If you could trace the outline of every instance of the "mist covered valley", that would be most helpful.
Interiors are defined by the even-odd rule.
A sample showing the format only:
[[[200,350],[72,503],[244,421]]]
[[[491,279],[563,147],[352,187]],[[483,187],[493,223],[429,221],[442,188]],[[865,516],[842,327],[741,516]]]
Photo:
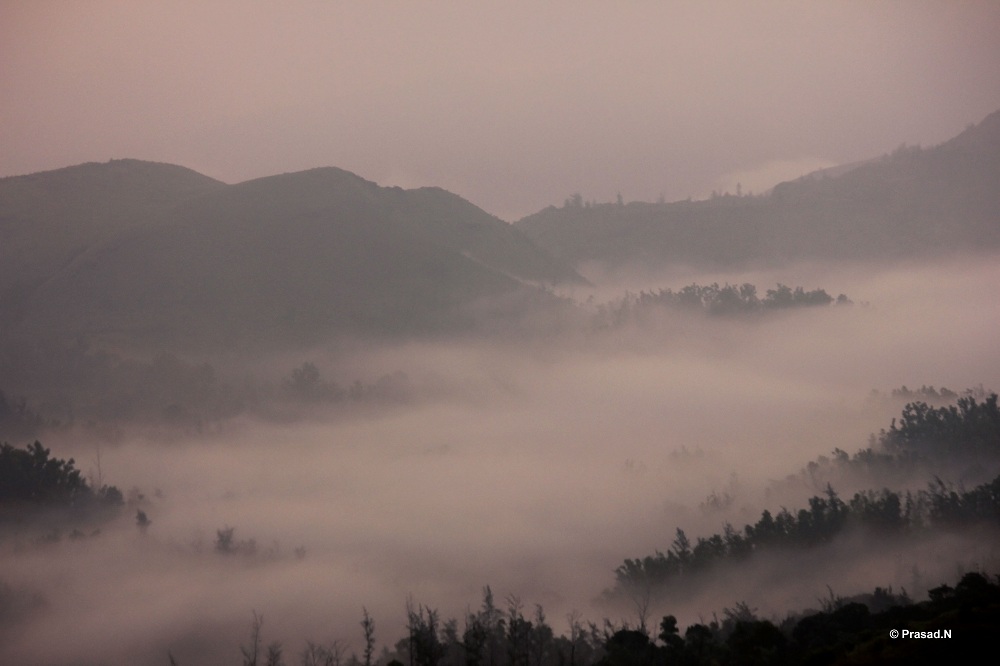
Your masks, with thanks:
[[[123,419],[114,430],[84,423],[43,426],[39,436],[55,457],[72,458],[94,488],[109,483],[121,487],[127,503],[111,519],[74,526],[57,518],[12,521],[3,542],[5,658],[24,663],[165,663],[168,651],[180,663],[234,662],[248,639],[252,611],[261,614],[265,639],[281,641],[291,662],[309,642],[337,640],[346,653],[361,654],[361,608],[375,617],[379,650],[405,638],[408,600],[458,619],[477,607],[487,584],[503,606],[509,596],[543,607],[556,633],[569,632],[566,616],[637,625],[636,596],[611,594],[622,560],[669,550],[679,527],[692,539],[755,523],[763,510],[798,509],[825,489],[800,474],[808,463],[839,448],[850,453],[869,445],[869,435],[887,429],[907,401],[938,396],[891,390],[931,385],[986,395],[1000,369],[995,349],[997,261],[987,258],[842,271],[826,266],[821,286],[850,295],[853,304],[798,308],[740,317],[671,309],[620,323],[540,335],[315,346],[240,363],[227,356],[212,373],[246,402],[240,383],[254,387],[256,399],[227,417],[171,424],[167,417]],[[814,607],[829,591],[847,595],[889,585],[917,597],[968,569],[996,570],[998,540],[994,528],[935,532],[914,540],[871,540],[855,529],[806,552],[764,550],[749,561],[719,566],[695,588],[657,593],[642,611],[654,621],[670,612],[686,627],[745,600],[765,618]],[[690,275],[672,284],[808,284],[813,271],[797,266],[782,272]],[[835,488],[844,500],[863,489],[925,489],[944,466],[900,477],[839,478]],[[993,480],[996,459],[976,475],[944,479],[967,488]],[[965,461],[953,461],[955,475],[969,474]],[[602,309],[591,300],[589,325]],[[136,526],[138,510],[150,523]]]
[[[229,185],[182,167],[127,159],[0,179],[0,659],[26,664],[392,663],[661,663],[665,658],[730,664],[755,653],[763,663],[833,662],[856,650],[907,657],[907,645],[885,646],[885,623],[907,614],[909,626],[939,626],[957,604],[975,608],[969,627],[996,617],[1000,452],[998,327],[1000,112],[937,147],[900,150],[849,169],[784,182],[765,195],[723,194],[701,201],[596,203],[575,195],[511,225],[444,189],[384,187],[341,169],[320,168]]]

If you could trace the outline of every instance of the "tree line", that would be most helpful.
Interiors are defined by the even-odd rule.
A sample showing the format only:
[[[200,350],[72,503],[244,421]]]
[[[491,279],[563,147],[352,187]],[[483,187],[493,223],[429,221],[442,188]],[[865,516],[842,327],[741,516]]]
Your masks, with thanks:
[[[598,306],[596,315],[598,324],[603,326],[618,325],[640,318],[643,314],[665,309],[690,312],[698,312],[716,316],[735,316],[758,315],[770,312],[801,308],[812,308],[832,305],[850,305],[854,303],[844,294],[833,297],[823,289],[807,290],[800,286],[794,287],[778,283],[774,289],[768,289],[762,298],[756,286],[749,283],[738,285],[713,283],[709,285],[692,284],[675,291],[669,288],[652,291],[642,291],[637,294],[628,293],[624,296],[609,303]]]
[[[616,586],[611,596],[628,594],[636,590],[662,590],[689,580],[721,564],[742,561],[763,550],[813,547],[828,543],[849,529],[862,528],[875,535],[892,536],[916,535],[929,531],[959,529],[977,525],[1000,526],[1000,475],[969,490],[957,489],[937,476],[925,489],[914,491],[861,490],[844,502],[829,483],[824,493],[808,498],[808,507],[793,511],[783,508],[775,514],[765,509],[758,520],[740,530],[726,522],[722,532],[693,541],[679,527],[670,548],[645,557],[625,560],[616,570]],[[972,395],[961,396],[955,405],[932,407],[923,402],[907,403],[900,419],[872,439],[872,445],[852,456],[838,449],[834,454],[834,464],[859,468],[882,467],[917,461],[928,463],[959,457],[993,464],[1000,455],[1000,410],[995,392],[980,401]],[[819,463],[810,463],[806,470],[815,475]]]
[[[9,441],[21,441],[44,437],[44,432],[77,428],[110,440],[120,435],[122,425],[154,426],[171,431],[199,434],[237,416],[247,414],[268,418],[279,408],[296,404],[405,402],[419,393],[406,374],[397,371],[366,382],[358,379],[344,386],[324,378],[316,364],[307,360],[279,381],[247,376],[238,380],[226,379],[208,362],[193,363],[170,353],[160,353],[145,361],[89,348],[84,342],[69,346],[46,344],[15,346],[23,355],[0,349],[0,376],[7,382],[24,387],[33,399],[9,391],[9,386],[0,387],[0,438]]]
[[[996,394],[980,388],[965,390],[960,397],[949,389],[931,390],[937,396],[956,395],[956,403],[935,406],[924,400],[909,402],[903,407],[900,418],[892,420],[890,427],[870,436],[868,446],[851,454],[837,447],[830,456],[821,456],[810,462],[796,475],[790,476],[774,486],[802,483],[819,490],[832,482],[883,481],[890,478],[899,481],[918,478],[926,480],[930,474],[944,475],[949,474],[967,484],[988,481],[1000,465],[1000,412]],[[921,391],[921,397],[931,400],[933,396],[927,391]]]
[[[673,585],[690,584],[690,579],[701,575],[722,564],[744,561],[759,553],[783,549],[810,548],[830,543],[838,536],[853,528],[863,528],[876,535],[887,536],[915,535],[933,530],[951,530],[980,525],[1000,526],[1000,477],[967,491],[957,490],[937,478],[925,491],[899,493],[886,489],[857,492],[847,503],[840,499],[831,487],[825,496],[813,496],[808,501],[808,507],[793,511],[783,508],[775,514],[764,509],[759,520],[739,530],[727,522],[721,534],[697,538],[694,542],[678,527],[670,549],[641,558],[627,559],[616,570],[616,586],[611,596],[628,595],[637,590],[650,590],[661,593]]]
[[[962,642],[964,652],[973,645],[988,646],[1000,617],[1000,577],[973,571],[962,574],[954,586],[943,584],[928,591],[928,599],[916,603],[904,592],[894,593],[891,588],[876,588],[873,592],[845,598],[833,595],[822,603],[822,611],[791,612],[783,619],[761,617],[747,602],[740,602],[705,620],[690,625],[682,632],[675,615],[663,615],[655,629],[647,626],[644,617],[633,623],[584,623],[576,612],[566,617],[570,633],[556,634],[540,605],[528,616],[518,597],[508,597],[505,608],[497,605],[490,587],[484,588],[482,605],[462,618],[443,620],[437,611],[408,601],[406,634],[376,657],[375,621],[364,608],[361,623],[364,641],[362,655],[348,651],[340,640],[322,644],[308,641],[297,662],[303,666],[588,666],[722,666],[813,665],[851,663],[907,664],[952,661],[955,654],[954,642],[894,637],[891,631],[918,631],[927,636],[949,636]],[[289,666],[293,663],[280,640],[264,644],[262,616],[253,612],[249,642],[240,647],[243,666]],[[170,666],[179,666],[181,662],[168,652]]]
[[[99,510],[116,509],[124,504],[123,494],[116,486],[104,485],[93,487],[81,474],[72,458],[67,460],[53,457],[49,451],[37,441],[23,448],[17,448],[5,443],[0,444],[0,502],[1,516],[18,521],[35,509],[58,509],[87,513]]]

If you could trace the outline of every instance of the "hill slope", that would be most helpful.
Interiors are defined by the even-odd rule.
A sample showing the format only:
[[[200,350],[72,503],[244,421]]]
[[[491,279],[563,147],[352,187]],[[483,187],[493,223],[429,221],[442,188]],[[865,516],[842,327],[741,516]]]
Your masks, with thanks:
[[[676,262],[730,267],[811,258],[871,261],[926,256],[972,249],[983,250],[1000,249],[1000,113],[996,112],[950,141],[931,149],[903,148],[884,158],[866,161],[840,175],[808,177],[778,185],[768,197],[721,196],[707,201],[673,203],[551,207],[521,220],[515,225],[549,252],[576,266],[593,261],[612,267],[633,264],[656,268]]]
[[[78,199],[92,201],[85,225],[62,209],[50,210],[29,195],[20,202],[19,226],[29,229],[37,217],[46,219],[44,237],[24,233],[19,245],[29,263],[54,252],[47,241],[65,228],[90,228],[58,261],[46,261],[43,278],[22,286],[18,305],[0,313],[19,335],[38,335],[57,330],[62,338],[83,334],[126,344],[231,345],[238,341],[313,342],[333,334],[401,334],[451,331],[472,325],[469,308],[496,297],[540,298],[532,284],[582,280],[579,276],[545,254],[512,227],[445,190],[384,188],[340,169],[328,168],[264,178],[231,186],[210,182],[179,195],[157,199],[132,188],[150,165],[129,162],[135,168],[106,190],[69,189],[64,207],[70,210]],[[40,178],[65,189],[62,172],[50,172]],[[122,174],[105,174],[112,182]],[[2,284],[10,292],[12,280]]]
[[[0,312],[10,317],[11,309],[18,310],[26,304],[35,288],[54,276],[76,257],[95,244],[128,229],[156,224],[165,210],[188,199],[226,187],[223,183],[179,166],[130,160],[115,160],[104,164],[89,163],[48,172],[0,179]]]

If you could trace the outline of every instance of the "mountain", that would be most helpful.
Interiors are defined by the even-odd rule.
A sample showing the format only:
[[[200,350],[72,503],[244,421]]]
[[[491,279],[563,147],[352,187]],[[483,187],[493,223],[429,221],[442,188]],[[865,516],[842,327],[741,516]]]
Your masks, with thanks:
[[[7,328],[22,337],[56,333],[63,339],[83,335],[122,345],[188,346],[228,346],[249,340],[268,344],[313,343],[334,335],[400,335],[461,330],[475,324],[473,312],[489,311],[492,301],[521,302],[550,298],[534,285],[583,281],[573,270],[553,259],[514,228],[455,195],[434,187],[415,190],[385,188],[340,169],[324,168],[226,185],[178,167],[123,160],[103,165],[88,165],[0,181],[0,233],[16,241],[0,249],[2,263],[17,257],[29,280],[5,273],[0,292],[6,295],[0,314]]]
[[[831,169],[778,185],[768,195],[756,197],[720,196],[704,201],[657,204],[640,203],[551,207],[518,221],[515,226],[554,255],[578,267],[592,262],[611,268],[633,265],[659,269],[674,263],[720,267],[738,267],[810,259],[880,261],[925,257],[971,250],[997,250],[1000,246],[1000,114],[996,112],[944,144],[928,149],[904,147],[885,157],[856,163],[852,168]]]
[[[34,289],[55,275],[76,257],[97,243],[125,230],[155,224],[167,209],[185,200],[225,187],[223,183],[179,166],[130,160],[115,160],[104,164],[89,163],[48,172],[0,179],[0,311],[9,317],[12,309],[18,310],[25,305]]]

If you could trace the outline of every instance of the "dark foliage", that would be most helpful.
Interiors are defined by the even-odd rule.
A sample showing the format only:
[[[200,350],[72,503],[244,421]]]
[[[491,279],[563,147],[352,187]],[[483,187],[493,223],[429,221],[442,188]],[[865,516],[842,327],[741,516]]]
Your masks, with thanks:
[[[807,507],[794,512],[783,507],[776,515],[765,509],[758,521],[739,530],[726,523],[723,532],[707,538],[698,537],[694,544],[680,528],[670,549],[641,558],[626,560],[616,571],[617,583],[613,595],[636,589],[662,589],[727,562],[738,562],[765,548],[808,548],[828,543],[848,529],[859,528],[883,537],[933,530],[951,530],[976,525],[1000,525],[1000,475],[992,480],[968,490],[954,488],[937,477],[925,490],[897,492],[888,489],[859,491],[845,503],[829,484],[823,495],[810,497]],[[1000,414],[995,393],[980,401],[969,395],[958,399],[957,405],[934,408],[922,402],[906,404],[898,426],[895,420],[888,431],[883,430],[877,439],[877,451],[871,447],[851,457],[838,449],[834,457],[835,464],[860,467],[885,466],[900,460],[940,460],[961,457],[985,462],[1000,455]],[[809,472],[815,475],[819,463],[810,463]]]
[[[909,389],[905,384],[899,388],[891,390],[891,396],[893,399],[904,400],[908,402],[919,400],[934,403],[950,402],[958,398],[959,394],[944,387],[937,389],[933,386],[922,385],[919,389]],[[971,390],[966,393],[971,395],[975,392]]]
[[[925,402],[911,402],[905,406],[898,423],[894,420],[889,430],[880,432],[878,442],[882,451],[902,457],[907,456],[930,458],[942,458],[985,455],[994,457],[1000,454],[1000,410],[998,406],[998,395],[993,393],[980,402],[971,396],[959,397],[955,405],[934,407]]]
[[[757,286],[750,284],[735,285],[714,283],[710,285],[691,284],[675,292],[669,289],[626,295],[620,299],[599,307],[597,315],[598,327],[618,325],[631,321],[640,321],[651,313],[667,310],[695,312],[718,316],[745,316],[790,309],[827,306],[833,303],[844,305],[852,303],[848,297],[842,294],[835,299],[822,289],[807,291],[802,287],[793,288],[779,283],[775,289],[768,289],[763,299],[758,295]]]
[[[852,454],[838,448],[829,456],[822,456],[806,465],[799,475],[784,479],[784,485],[802,483],[816,489],[823,488],[831,483],[871,482],[884,483],[884,479],[895,479],[897,483],[909,480],[923,480],[932,475],[949,475],[967,484],[983,482],[993,478],[1000,470],[1000,410],[997,403],[997,395],[979,388],[965,390],[961,397],[944,387],[939,391],[926,386],[917,391],[904,388],[892,391],[894,397],[918,394],[932,402],[938,402],[949,396],[956,398],[956,403],[936,406],[922,400],[906,403],[899,419],[894,419],[890,428],[870,437],[869,446]]]
[[[21,504],[26,503],[37,506],[58,507],[89,506],[97,505],[118,506],[124,502],[121,492],[111,485],[95,490],[80,476],[73,459],[66,460],[50,457],[50,451],[36,441],[22,450],[5,443],[0,444],[0,504]]]
[[[570,616],[570,635],[555,635],[539,606],[530,620],[522,615],[520,601],[511,596],[506,613],[495,606],[490,588],[485,588],[482,609],[468,615],[463,633],[454,619],[442,621],[436,610],[411,603],[407,605],[408,635],[397,642],[394,652],[385,652],[378,663],[420,666],[607,666],[790,665],[938,663],[956,654],[957,640],[963,647],[988,645],[1000,616],[1000,578],[972,572],[964,574],[955,586],[942,585],[930,591],[928,600],[918,603],[882,589],[834,604],[823,611],[791,617],[780,623],[759,616],[744,602],[724,611],[724,619],[691,625],[682,633],[673,615],[663,616],[657,637],[642,628],[605,622],[602,629],[591,623],[585,629],[575,616]],[[370,663],[367,651],[363,662],[355,655],[348,656],[337,641],[328,648],[309,642],[300,662],[305,666]],[[281,643],[271,642],[265,661],[260,616],[254,613],[249,646],[241,646],[243,664],[281,663]],[[890,630],[914,632],[951,632],[952,639],[929,640],[911,637],[891,637]],[[371,620],[365,610],[362,627]]]
[[[809,548],[828,543],[849,528],[864,528],[874,535],[887,536],[931,530],[950,530],[981,524],[1000,526],[1000,475],[992,481],[968,491],[957,490],[938,480],[923,492],[902,494],[888,490],[858,492],[845,504],[830,487],[825,497],[815,496],[809,499],[809,507],[793,512],[784,507],[775,515],[766,509],[757,522],[738,531],[727,523],[723,533],[706,538],[699,537],[693,546],[683,530],[677,528],[677,537],[668,551],[636,559],[627,559],[616,571],[617,585],[611,594],[616,595],[635,589],[659,589],[686,580],[713,567],[742,560],[761,550]]]

